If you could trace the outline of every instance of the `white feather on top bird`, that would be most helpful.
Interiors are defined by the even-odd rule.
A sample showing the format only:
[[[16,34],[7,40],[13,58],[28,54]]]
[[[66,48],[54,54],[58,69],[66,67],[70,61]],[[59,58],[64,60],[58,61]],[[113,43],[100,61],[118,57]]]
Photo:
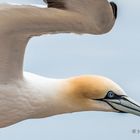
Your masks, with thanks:
[[[31,73],[23,72],[23,62],[25,49],[30,38],[34,36],[38,36],[43,34],[70,33],[70,32],[83,34],[84,33],[95,34],[97,35],[106,33],[110,31],[114,25],[117,14],[117,6],[112,2],[110,3],[106,0],[43,0],[48,4],[48,8],[42,8],[26,5],[15,5],[1,4],[0,7],[0,127],[5,127],[26,119],[46,117],[59,114],[82,111],[93,111],[126,112],[131,113],[136,115],[140,115],[140,105],[129,99],[123,90],[116,84],[112,81],[104,77],[100,76],[91,75],[79,76],[66,79],[52,79],[39,76]]]

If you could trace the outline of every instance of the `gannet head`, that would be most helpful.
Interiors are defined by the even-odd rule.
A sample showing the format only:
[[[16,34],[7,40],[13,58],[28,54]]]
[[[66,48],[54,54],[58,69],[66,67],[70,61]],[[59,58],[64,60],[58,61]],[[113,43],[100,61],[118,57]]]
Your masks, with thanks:
[[[98,111],[117,112],[121,112],[134,114],[140,116],[140,104],[137,103],[128,97],[122,89],[115,83],[109,79],[104,77],[98,76],[78,76],[80,77],[71,78],[67,80],[68,82],[68,86],[64,87],[67,89],[63,95],[64,99],[67,103],[66,107],[67,106],[73,108],[73,111]]]

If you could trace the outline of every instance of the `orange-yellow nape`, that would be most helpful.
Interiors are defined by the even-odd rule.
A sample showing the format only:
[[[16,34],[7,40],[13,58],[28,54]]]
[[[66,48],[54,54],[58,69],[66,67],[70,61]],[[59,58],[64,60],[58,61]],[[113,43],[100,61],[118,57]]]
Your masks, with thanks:
[[[66,83],[65,87],[63,88],[65,89],[61,97],[63,96],[63,101],[66,102],[66,108],[67,106],[67,105],[73,109],[73,111],[110,111],[114,112],[119,110],[116,110],[106,102],[100,100],[100,99],[104,99],[109,91],[112,91],[119,96],[125,95],[125,92],[115,83],[109,79],[101,76],[91,75],[84,75],[86,76],[81,76],[70,78],[65,81]]]
[[[117,84],[111,80],[105,77],[93,75],[84,75],[86,76],[82,76],[74,77],[64,80],[60,91],[58,92],[61,93],[57,96],[57,104],[58,102],[59,100],[59,106],[57,105],[59,114],[75,112],[86,111],[101,111],[112,112],[129,113],[134,114],[140,116],[140,104],[139,104],[127,96],[121,87]]]
[[[81,76],[75,77],[68,79],[69,87],[70,88],[69,90],[71,95],[69,96],[77,96],[85,98],[94,99],[99,99],[104,98],[109,91],[113,91],[117,94],[120,95],[124,95],[125,93],[121,88],[121,87],[111,80],[107,78],[102,76],[92,75],[84,75],[86,76]]]

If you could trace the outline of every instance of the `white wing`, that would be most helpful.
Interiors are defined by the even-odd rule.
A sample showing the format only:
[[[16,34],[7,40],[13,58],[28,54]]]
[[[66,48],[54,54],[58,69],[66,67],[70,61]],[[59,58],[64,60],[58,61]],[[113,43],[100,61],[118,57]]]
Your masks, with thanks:
[[[32,36],[44,34],[49,33],[57,33],[68,32],[81,33],[100,34],[108,32],[113,26],[115,21],[112,10],[109,4],[106,0],[66,0],[43,0],[48,3],[49,8],[41,8],[32,6],[4,5],[0,5],[0,82],[5,82],[11,80],[18,79],[22,79],[23,75],[23,60],[24,56],[25,48],[29,40]]]

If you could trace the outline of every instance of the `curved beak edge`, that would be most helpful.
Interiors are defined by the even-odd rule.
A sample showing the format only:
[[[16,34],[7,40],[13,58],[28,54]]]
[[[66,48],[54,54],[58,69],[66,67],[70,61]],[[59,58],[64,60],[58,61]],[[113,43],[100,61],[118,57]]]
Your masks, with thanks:
[[[111,107],[120,112],[133,114],[139,116],[140,116],[140,104],[136,102],[130,98],[126,96],[122,96],[121,99],[103,99],[103,101],[107,102]]]

